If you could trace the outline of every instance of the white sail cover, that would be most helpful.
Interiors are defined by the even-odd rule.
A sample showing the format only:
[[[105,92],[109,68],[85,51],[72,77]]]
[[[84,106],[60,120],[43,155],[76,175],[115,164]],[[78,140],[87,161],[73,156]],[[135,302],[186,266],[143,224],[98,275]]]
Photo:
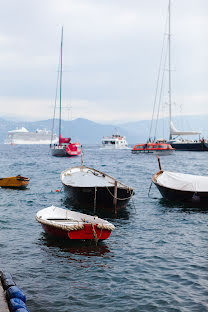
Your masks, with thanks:
[[[170,134],[173,135],[194,135],[201,134],[201,132],[193,131],[180,131],[176,129],[172,121],[170,124]]]
[[[195,192],[208,192],[208,176],[201,176],[186,174],[174,172],[164,171],[163,173],[158,176],[157,181],[158,184],[167,188],[169,188],[177,190]]]

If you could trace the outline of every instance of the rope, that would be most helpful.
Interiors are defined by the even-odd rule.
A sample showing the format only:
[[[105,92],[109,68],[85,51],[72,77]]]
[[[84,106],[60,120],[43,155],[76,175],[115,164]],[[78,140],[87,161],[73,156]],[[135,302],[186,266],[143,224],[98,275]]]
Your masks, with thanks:
[[[149,197],[150,189],[151,191],[152,182],[151,180],[151,182],[148,193],[148,197]]]
[[[149,196],[151,188],[153,181],[151,181],[151,182],[148,193],[148,197],[152,199],[158,199],[158,200],[162,198],[155,197],[151,197]]]
[[[155,95],[154,100],[153,110],[152,114],[152,118],[150,127],[149,136],[149,140],[148,140],[150,143],[151,139],[152,129],[153,125],[153,121],[155,113],[156,106],[158,97],[159,83],[161,79],[161,72],[162,64],[164,56],[165,43],[166,35],[163,36],[162,48],[160,58],[158,73],[156,85]],[[165,24],[165,30],[167,27],[167,18]],[[153,140],[154,142],[154,139]]]
[[[99,241],[102,234],[103,229],[102,228],[99,236],[100,237],[98,237],[94,227],[94,224],[90,224],[92,225],[94,240],[95,238],[96,245],[97,247],[98,241]]]
[[[132,196],[132,201],[135,212],[136,212],[136,207],[135,202]]]
[[[97,187],[95,187],[94,201],[94,215],[96,211],[96,199]]]
[[[154,139],[156,139],[157,128],[159,116],[160,110],[161,101],[163,90],[164,84],[165,68],[164,68],[161,79],[160,91],[159,95],[158,104],[158,108],[156,122],[155,128]],[[164,66],[165,66],[167,58],[168,50],[165,51],[164,62]]]
[[[92,224],[93,234],[96,244],[97,247],[98,239],[94,226],[94,224]]]
[[[130,191],[130,196],[125,198],[119,198],[114,196],[114,194],[112,194],[112,193],[106,185],[106,188],[112,197],[118,200],[126,200],[132,197],[133,195],[133,191],[134,190]]]
[[[57,100],[58,88],[59,75],[60,61],[60,57],[59,57],[58,72],[56,86],[55,98],[55,102],[53,116],[52,130],[51,139],[51,145],[52,145],[54,130],[55,115],[56,113],[56,104]]]

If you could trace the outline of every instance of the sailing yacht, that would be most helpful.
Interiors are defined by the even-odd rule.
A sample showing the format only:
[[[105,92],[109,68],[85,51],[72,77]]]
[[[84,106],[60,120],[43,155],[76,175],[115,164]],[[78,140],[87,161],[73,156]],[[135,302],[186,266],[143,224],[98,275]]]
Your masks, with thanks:
[[[52,155],[52,156],[65,157],[76,156],[80,155],[82,150],[79,142],[72,143],[70,138],[66,138],[62,137],[61,132],[61,122],[62,96],[62,60],[63,40],[63,28],[62,26],[61,39],[61,43],[60,62],[60,75],[59,86],[60,84],[59,97],[59,140],[57,144],[52,144],[52,142],[51,141],[50,147]],[[54,114],[53,123],[53,128],[54,128],[55,113],[56,107],[56,100],[55,102]],[[53,134],[53,129],[52,130],[52,136]]]
[[[201,132],[197,131],[181,131],[176,129],[173,123],[172,118],[172,101],[171,94],[172,96],[171,85],[171,0],[169,0],[168,15],[168,29],[169,27],[168,36],[168,56],[169,60],[168,64],[169,78],[169,92],[168,90],[169,96],[169,126],[170,132],[169,139],[168,143],[176,150],[187,151],[208,151],[208,142],[204,140],[204,138],[200,139],[200,136]],[[197,140],[190,140],[181,138],[181,137],[189,135],[187,136],[199,135],[199,139]]]
[[[155,129],[155,133],[153,141],[150,136],[151,136],[152,127],[155,110],[156,103],[157,99],[160,74],[161,64],[162,58],[161,56],[160,66],[157,82],[156,94],[155,97],[151,124],[150,129],[149,138],[147,142],[142,144],[137,144],[133,146],[132,153],[135,154],[153,154],[151,153],[158,155],[168,155],[172,154],[175,150],[175,148],[168,142],[164,139],[156,140],[156,135],[157,125],[159,113],[159,108],[158,110],[157,119]],[[171,103],[171,99],[170,84],[171,81],[170,76],[170,69],[169,71],[169,103]],[[168,34],[169,42],[169,48],[170,46],[170,22],[169,25],[169,36]],[[163,71],[162,81],[161,79],[161,85],[163,82],[164,73]],[[170,52],[169,54],[169,69],[170,67]],[[170,0],[169,1],[169,14],[170,12]],[[171,109],[169,109],[170,115],[171,116]],[[162,50],[162,56],[163,54],[163,48]],[[166,62],[166,58],[165,56],[165,60]]]

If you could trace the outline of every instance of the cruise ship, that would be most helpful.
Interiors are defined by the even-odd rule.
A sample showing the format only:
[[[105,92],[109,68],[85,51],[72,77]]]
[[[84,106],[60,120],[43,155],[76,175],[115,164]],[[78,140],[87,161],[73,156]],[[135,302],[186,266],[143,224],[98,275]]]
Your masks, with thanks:
[[[45,129],[43,130],[38,129],[34,132],[29,132],[26,128],[22,127],[21,128],[14,130],[8,131],[6,138],[4,143],[13,145],[20,144],[49,144],[53,143],[54,144],[58,142],[58,140],[55,133],[52,139],[52,132]]]

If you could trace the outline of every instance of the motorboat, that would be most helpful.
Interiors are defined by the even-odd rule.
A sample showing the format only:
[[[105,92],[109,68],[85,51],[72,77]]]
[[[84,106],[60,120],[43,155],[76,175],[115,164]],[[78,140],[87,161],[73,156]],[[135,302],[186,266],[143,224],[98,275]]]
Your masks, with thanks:
[[[20,175],[18,175],[16,176],[4,178],[0,178],[0,187],[7,188],[25,189],[28,185],[30,180],[30,178],[24,177]]]
[[[107,239],[115,228],[113,224],[96,216],[92,216],[90,215],[77,212],[66,209],[60,208],[54,206],[50,206],[37,212],[36,216],[36,220],[41,224],[45,232],[59,238],[74,240],[93,240],[97,241]]]
[[[141,153],[152,153],[158,155],[168,155],[172,154],[175,150],[170,144],[166,143],[155,142],[155,143],[138,144],[133,147],[132,152],[132,153],[136,154]]]
[[[95,169],[81,165],[76,167],[69,168],[63,171],[60,176],[61,181],[64,187],[64,191],[68,197],[73,199],[74,202],[85,207],[91,208],[95,211],[99,210],[106,211],[117,212],[117,209],[124,208],[127,204],[134,193],[133,188],[129,187],[128,186],[105,173]]]

